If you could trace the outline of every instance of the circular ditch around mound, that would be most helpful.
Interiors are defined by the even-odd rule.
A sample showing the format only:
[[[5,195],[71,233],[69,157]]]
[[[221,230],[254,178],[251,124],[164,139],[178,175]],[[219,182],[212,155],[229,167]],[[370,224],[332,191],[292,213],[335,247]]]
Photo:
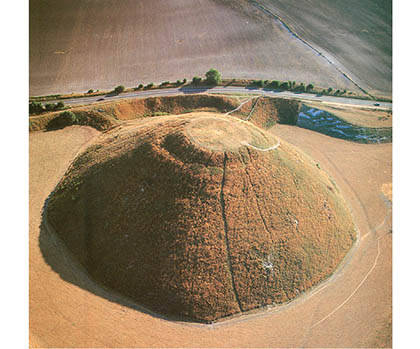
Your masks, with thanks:
[[[275,147],[277,139],[256,127],[230,117],[206,114],[155,118],[147,122],[134,122],[106,133],[76,158],[52,194],[47,207],[48,221],[70,250],[96,281],[159,313],[171,316],[184,316],[200,321],[211,321],[267,305],[287,302],[330,276],[351,247],[356,237],[352,219],[343,199],[329,176],[295,148],[282,141]],[[259,147],[272,150],[260,152]]]

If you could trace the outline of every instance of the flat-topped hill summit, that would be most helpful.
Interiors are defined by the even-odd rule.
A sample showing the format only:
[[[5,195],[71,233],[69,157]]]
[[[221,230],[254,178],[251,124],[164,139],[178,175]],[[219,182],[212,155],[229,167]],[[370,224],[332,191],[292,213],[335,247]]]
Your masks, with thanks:
[[[47,207],[48,221],[93,279],[155,311],[167,315],[185,316],[196,320],[210,321],[267,305],[283,303],[294,298],[331,275],[351,247],[356,235],[351,215],[337,189],[326,173],[300,151],[250,123],[225,115],[210,113],[195,113],[178,116],[167,116],[131,121],[102,135],[77,157],[52,194]]]

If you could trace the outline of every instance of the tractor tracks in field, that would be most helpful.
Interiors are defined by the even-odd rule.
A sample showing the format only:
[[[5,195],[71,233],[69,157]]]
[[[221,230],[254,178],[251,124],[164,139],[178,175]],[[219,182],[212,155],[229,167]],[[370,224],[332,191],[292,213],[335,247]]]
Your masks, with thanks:
[[[315,54],[319,56],[332,66],[346,79],[354,85],[360,90],[372,99],[374,100],[376,99],[359,84],[355,81],[345,72],[341,69],[329,58],[322,52],[301,37],[289,27],[281,17],[270,10],[257,1],[253,0],[250,0],[250,3],[269,16],[273,18],[292,36],[314,52]]]

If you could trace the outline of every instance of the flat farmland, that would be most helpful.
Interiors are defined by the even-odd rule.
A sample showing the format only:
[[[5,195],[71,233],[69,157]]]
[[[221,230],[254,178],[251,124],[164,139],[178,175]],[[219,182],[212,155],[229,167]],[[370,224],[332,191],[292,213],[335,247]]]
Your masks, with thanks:
[[[120,84],[130,87],[151,82],[158,83],[168,80],[189,79],[196,75],[201,76],[211,67],[218,69],[225,78],[252,78],[290,80],[361,92],[327,61],[294,37],[274,18],[255,6],[251,2],[243,0],[226,1],[216,0],[148,0],[140,1],[94,0],[90,1],[74,0],[55,1],[51,0],[30,0],[30,96],[60,93],[85,92],[90,89],[110,89]]]
[[[363,87],[371,93],[389,97],[392,92],[392,0],[356,0],[350,1],[338,0],[302,0],[298,1],[286,0],[261,0],[260,3],[277,15],[297,34],[303,39],[315,46]]]

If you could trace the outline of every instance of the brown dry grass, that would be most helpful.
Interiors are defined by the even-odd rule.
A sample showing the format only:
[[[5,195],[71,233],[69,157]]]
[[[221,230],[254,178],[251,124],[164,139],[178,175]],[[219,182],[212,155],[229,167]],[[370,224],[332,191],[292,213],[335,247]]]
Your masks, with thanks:
[[[110,102],[72,108],[71,111],[79,118],[79,124],[93,127],[101,131],[109,130],[124,121],[168,114],[183,114],[195,111],[209,111],[223,113],[234,111],[245,98],[229,96],[198,94],[199,95],[184,95],[164,97],[155,97],[131,99],[117,102]],[[296,101],[278,98],[263,97],[259,99],[250,121],[259,126],[265,128],[270,127],[277,123],[295,124],[301,104]],[[35,131],[48,130],[51,122],[62,112],[53,112],[29,118],[29,131]],[[247,118],[251,110],[251,101],[243,105],[240,109],[232,114],[243,119]]]
[[[371,274],[349,301],[325,321],[313,328],[311,326],[338,307],[358,285],[372,267],[378,252],[376,237],[388,232],[391,224],[389,220],[373,233],[372,229],[380,225],[388,209],[380,197],[382,184],[391,182],[391,145],[364,145],[347,142],[290,126],[277,126],[273,130],[278,135],[301,147],[332,175],[350,203],[363,238],[352,260],[341,275],[314,295],[280,311],[269,311],[263,315],[249,316],[208,328],[197,327],[181,323],[173,323],[157,318],[102,290],[88,279],[67,257],[65,249],[51,240],[39,226],[41,220],[40,213],[45,199],[57,182],[73,155],[88,138],[83,129],[73,127],[49,133],[31,133],[30,138],[30,301],[30,342],[32,347],[299,347],[363,347],[392,346],[388,316],[391,309],[391,235],[385,235],[380,241],[380,253],[376,266]],[[51,263],[59,270],[51,270]],[[39,245],[44,249],[42,254]]]
[[[140,121],[107,133],[77,158],[51,197],[48,204],[48,220],[72,252],[95,280],[161,313],[209,321],[274,303],[284,303],[317,284],[332,273],[351,247],[356,235],[351,218],[342,198],[328,177],[309,160],[283,142],[279,147],[269,152],[260,152],[243,144],[266,148],[275,144],[276,140],[252,124],[228,116],[200,113],[191,115],[154,118],[151,123]]]
[[[134,87],[141,83],[145,85],[151,82],[158,84],[163,81],[203,76],[208,69],[213,67],[219,70],[223,77],[234,78],[293,80],[350,90],[355,88],[333,68],[322,59],[305,48],[269,17],[244,0],[227,1],[196,0],[193,6],[189,0],[150,0],[144,1],[128,0],[124,1],[110,0],[105,2],[80,0],[61,2],[50,0],[30,0],[30,96],[60,93],[85,92],[91,89],[109,90],[120,84],[129,87]]]

